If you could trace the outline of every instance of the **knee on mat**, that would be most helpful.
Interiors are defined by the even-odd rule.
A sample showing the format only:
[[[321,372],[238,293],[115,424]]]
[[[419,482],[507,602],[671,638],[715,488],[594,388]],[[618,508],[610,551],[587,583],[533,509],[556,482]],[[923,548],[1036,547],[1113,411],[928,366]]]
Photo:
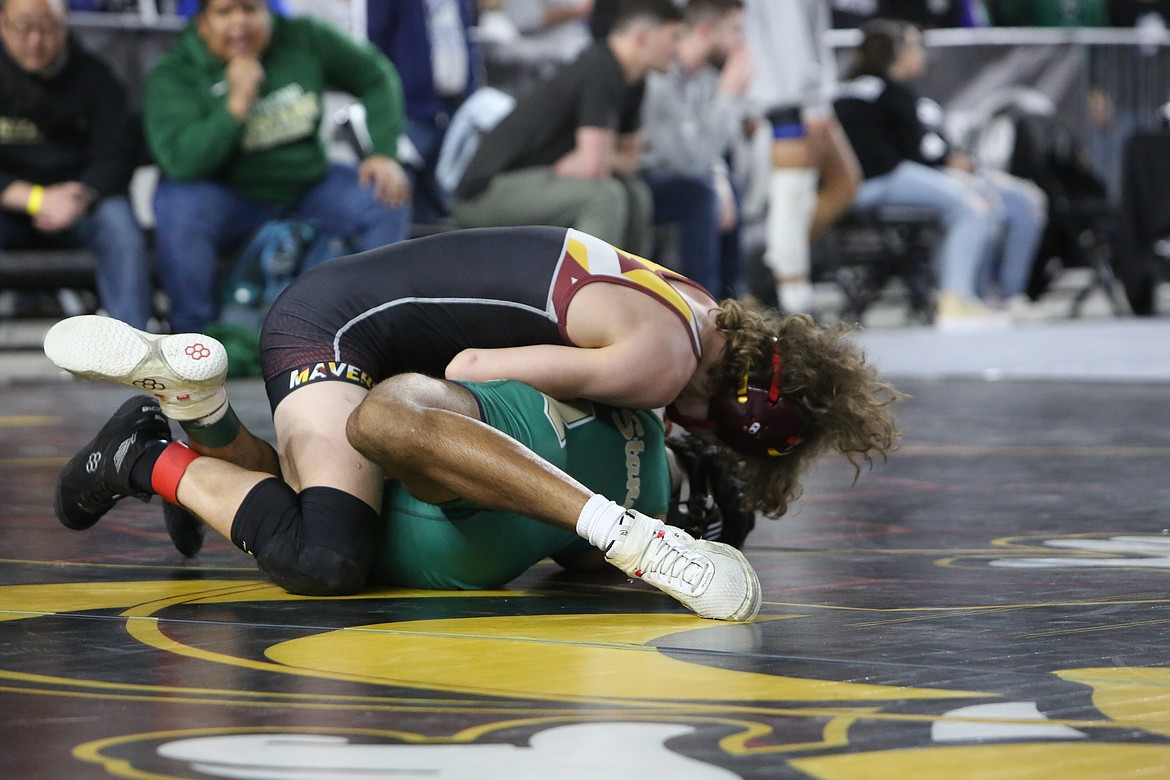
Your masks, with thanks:
[[[253,552],[260,567],[274,583],[295,595],[332,596],[353,594],[363,589],[381,544],[382,519],[371,506],[355,496],[332,487],[310,486],[297,494],[283,481],[274,478],[260,482],[241,505],[232,529],[232,542],[242,549]]]
[[[358,593],[365,587],[372,564],[371,560],[363,560],[326,547],[297,545],[294,540],[277,539],[269,543],[257,557],[258,565],[273,582],[292,594],[308,596],[343,596]]]

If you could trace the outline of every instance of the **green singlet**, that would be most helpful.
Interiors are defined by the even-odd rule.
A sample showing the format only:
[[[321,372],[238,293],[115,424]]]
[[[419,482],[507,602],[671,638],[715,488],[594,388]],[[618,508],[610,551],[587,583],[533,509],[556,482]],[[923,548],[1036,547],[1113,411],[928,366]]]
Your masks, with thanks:
[[[589,402],[560,403],[524,384],[512,380],[464,384],[477,398],[483,421],[520,442],[601,495],[651,516],[666,515],[670,488],[662,422],[653,412],[615,408]],[[388,481],[383,503],[386,537],[373,577],[378,584],[427,589],[488,589],[502,586],[548,556],[592,549],[578,534],[510,512],[484,510],[461,501],[436,506],[413,499],[399,483]]]

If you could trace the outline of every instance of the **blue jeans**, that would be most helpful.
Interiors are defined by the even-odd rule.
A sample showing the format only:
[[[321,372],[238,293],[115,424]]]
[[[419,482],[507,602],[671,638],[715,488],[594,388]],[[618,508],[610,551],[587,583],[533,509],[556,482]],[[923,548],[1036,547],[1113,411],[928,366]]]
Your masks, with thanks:
[[[142,231],[126,195],[104,197],[91,210],[69,229],[51,234],[38,231],[27,216],[4,212],[0,218],[0,248],[87,248],[95,254],[97,262],[96,280],[100,304],[108,315],[141,329],[146,327],[153,312],[152,293],[152,270]]]
[[[945,234],[935,256],[940,289],[968,298],[977,297],[977,287],[984,263],[990,256],[997,234],[997,222],[985,199],[960,179],[944,171],[910,161],[903,161],[889,173],[868,179],[861,183],[854,205],[858,208],[881,206],[909,206],[935,209],[942,221]]]
[[[407,135],[422,159],[424,166],[422,170],[406,167],[412,183],[414,218],[421,222],[437,222],[447,218],[450,213],[451,194],[444,189],[435,178],[435,171],[445,132],[433,119],[407,118]]]
[[[978,290],[981,297],[987,297],[993,288],[1005,299],[1025,294],[1047,222],[1047,198],[1043,191],[1033,182],[998,171],[987,171],[968,176],[971,183],[987,200],[997,221],[1000,238],[980,276]]]
[[[200,331],[217,318],[220,302],[218,258],[240,248],[255,230],[269,220],[283,218],[312,221],[321,232],[343,238],[352,251],[363,251],[403,240],[409,236],[411,213],[409,206],[390,209],[374,199],[372,187],[358,185],[356,168],[333,163],[323,179],[294,204],[286,205],[251,200],[224,183],[208,180],[186,182],[161,178],[154,199],[160,278],[171,303],[170,324],[172,332]]]
[[[720,232],[718,224],[719,202],[712,180],[687,175],[643,171],[639,173],[652,191],[654,211],[653,221],[656,226],[677,224],[679,229],[680,273],[703,286],[717,298],[733,297],[737,294],[740,261],[738,225],[726,234]]]

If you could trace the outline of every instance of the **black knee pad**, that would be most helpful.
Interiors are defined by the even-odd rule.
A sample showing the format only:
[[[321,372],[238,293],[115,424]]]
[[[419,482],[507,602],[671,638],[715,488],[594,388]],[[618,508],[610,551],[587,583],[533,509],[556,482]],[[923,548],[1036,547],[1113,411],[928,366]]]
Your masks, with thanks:
[[[365,585],[378,547],[381,522],[379,515],[365,502],[341,490],[321,486],[306,488],[299,495],[283,481],[275,478],[259,483],[242,502],[232,526],[232,541],[242,549],[254,555],[260,567],[272,580],[290,593],[313,596],[347,595],[360,591]]]

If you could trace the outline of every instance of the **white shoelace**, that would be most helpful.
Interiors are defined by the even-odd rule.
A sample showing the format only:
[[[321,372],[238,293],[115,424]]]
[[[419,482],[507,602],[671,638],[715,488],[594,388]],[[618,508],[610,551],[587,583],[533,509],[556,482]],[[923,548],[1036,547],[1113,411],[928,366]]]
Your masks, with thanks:
[[[677,540],[670,539],[668,530],[666,535],[652,540],[641,560],[639,568],[635,572],[635,576],[642,577],[656,573],[663,576],[669,581],[682,581],[691,592],[703,581],[704,575],[711,563],[706,557],[681,547]]]

